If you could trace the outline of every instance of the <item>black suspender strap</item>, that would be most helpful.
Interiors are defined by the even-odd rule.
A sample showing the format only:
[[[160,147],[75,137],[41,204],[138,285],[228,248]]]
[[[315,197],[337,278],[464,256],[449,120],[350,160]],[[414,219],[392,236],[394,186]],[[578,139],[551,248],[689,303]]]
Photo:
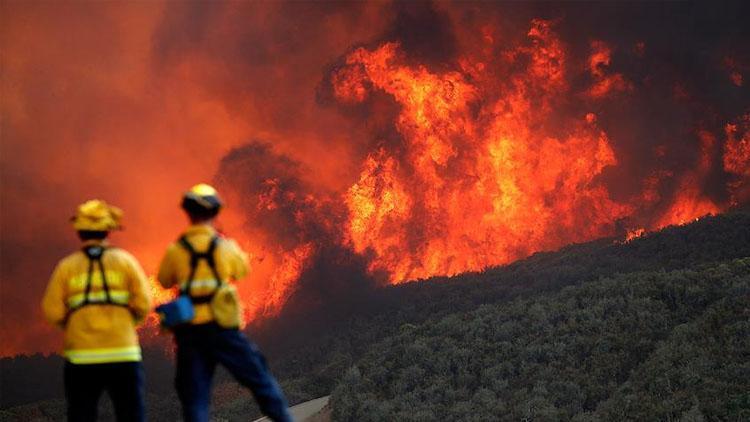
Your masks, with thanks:
[[[110,294],[108,283],[106,276],[106,272],[103,265],[102,259],[105,249],[103,246],[90,246],[83,249],[89,260],[89,270],[87,276],[87,282],[84,303],[86,304],[90,303],[89,296],[91,288],[94,267],[94,263],[98,264],[102,280],[102,288],[105,294],[105,303],[109,304],[113,304]]]
[[[194,277],[194,275],[197,265],[198,260],[196,256],[196,252],[185,236],[181,236],[179,240],[180,245],[187,250],[190,255],[190,270],[186,284],[186,286],[183,293],[189,292],[191,288]]]
[[[114,302],[111,297],[105,269],[103,263],[103,257],[106,247],[99,245],[91,245],[83,248],[82,251],[85,254],[89,261],[86,283],[83,295],[83,299],[81,303],[68,309],[68,316],[74,311],[88,305],[99,304],[105,304],[129,307],[128,305]],[[105,295],[105,302],[91,301],[90,296],[92,288],[92,280],[97,264],[98,266],[102,280],[102,289]]]
[[[84,299],[81,305],[82,307],[91,303],[90,298],[90,294],[95,264],[98,264],[102,279],[102,286],[106,298],[105,303],[110,304],[112,303],[106,278],[106,273],[102,261],[102,257],[106,248],[98,245],[93,246],[88,246],[83,248],[83,251],[89,259],[89,267],[87,276],[86,287],[84,294]]]
[[[86,282],[83,299],[82,303],[76,307],[81,307],[89,304],[89,296],[91,288],[93,272],[94,272],[94,266],[95,262],[88,254],[87,249],[84,249],[84,253],[89,257],[89,263]],[[98,262],[101,263],[101,261]]]
[[[207,250],[203,252],[196,252],[193,247],[184,235],[179,240],[179,244],[189,252],[190,256],[190,270],[185,287],[180,293],[188,296],[194,304],[208,303],[211,301],[222,282],[221,278],[217,271],[214,253],[219,240],[218,236],[213,235],[211,239]],[[203,296],[195,297],[190,294],[195,275],[195,272],[198,264],[201,260],[205,260],[211,271],[216,282],[216,286],[210,294]]]

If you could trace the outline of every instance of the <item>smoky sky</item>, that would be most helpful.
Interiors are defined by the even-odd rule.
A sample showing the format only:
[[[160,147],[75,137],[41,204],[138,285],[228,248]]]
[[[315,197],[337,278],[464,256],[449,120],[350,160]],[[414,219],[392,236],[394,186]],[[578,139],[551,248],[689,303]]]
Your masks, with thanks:
[[[457,70],[463,53],[478,48],[482,27],[498,28],[495,54],[526,37],[532,18],[550,19],[570,55],[572,92],[591,83],[586,68],[592,40],[601,40],[613,48],[608,72],[621,73],[634,88],[612,101],[595,101],[574,95],[556,105],[565,117],[596,113],[613,146],[619,162],[600,176],[614,198],[627,198],[642,187],[640,182],[657,168],[675,175],[675,182],[659,187],[666,198],[680,188],[678,175],[692,172],[701,155],[700,130],[715,136],[710,165],[700,182],[703,193],[721,204],[728,201],[727,185],[738,176],[729,175],[720,166],[725,125],[750,110],[750,5],[746,2],[301,2],[194,2],[84,3],[2,2],[0,19],[2,97],[0,101],[0,331],[3,355],[56,350],[61,337],[42,321],[39,302],[50,273],[58,259],[78,247],[67,221],[78,203],[96,196],[125,209],[125,231],[115,234],[112,241],[134,252],[152,274],[165,247],[185,225],[178,206],[181,192],[197,182],[215,180],[231,199],[226,205],[240,216],[238,224],[229,224],[238,236],[257,236],[283,250],[308,241],[319,241],[320,247],[303,270],[288,305],[299,312],[336,306],[376,285],[381,277],[367,272],[370,256],[354,254],[341,239],[346,210],[340,198],[357,179],[363,158],[380,146],[396,152],[403,141],[393,124],[399,108],[389,96],[376,92],[362,105],[337,104],[330,96],[330,75],[354,48],[398,40],[406,60],[435,72]],[[259,208],[258,195],[275,186],[279,207],[272,212]],[[732,71],[744,76],[743,84],[732,83]],[[566,119],[548,124],[566,126]],[[662,146],[669,154],[654,154]]]

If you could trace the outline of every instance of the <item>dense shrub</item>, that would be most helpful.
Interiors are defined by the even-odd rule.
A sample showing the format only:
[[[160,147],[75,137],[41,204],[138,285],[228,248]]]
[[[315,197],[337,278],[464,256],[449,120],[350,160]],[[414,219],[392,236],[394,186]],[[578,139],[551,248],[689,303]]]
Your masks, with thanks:
[[[336,421],[370,420],[375,413],[379,420],[415,420],[409,414],[466,420],[627,420],[674,420],[703,417],[725,420],[745,420],[750,413],[748,398],[750,387],[750,326],[748,322],[750,290],[750,257],[700,270],[651,271],[619,275],[548,293],[453,314],[407,329],[370,347],[370,351],[351,368],[334,391],[332,401]]]

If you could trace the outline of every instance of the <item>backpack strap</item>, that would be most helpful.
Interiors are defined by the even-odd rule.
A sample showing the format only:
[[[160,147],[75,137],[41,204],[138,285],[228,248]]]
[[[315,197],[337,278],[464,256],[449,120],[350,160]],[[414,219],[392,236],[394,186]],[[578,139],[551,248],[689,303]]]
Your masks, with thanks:
[[[85,288],[83,296],[83,300],[80,304],[68,309],[68,314],[65,319],[73,312],[87,305],[98,305],[105,304],[129,307],[128,305],[113,301],[111,297],[105,269],[102,260],[106,247],[99,245],[90,245],[82,248],[82,252],[85,254],[89,261]],[[93,275],[97,264],[102,278],[102,289],[105,295],[105,302],[92,302],[90,299]]]
[[[221,278],[217,271],[214,253],[220,237],[215,235],[211,238],[207,250],[203,252],[196,252],[193,247],[184,235],[179,239],[178,243],[190,253],[190,272],[184,289],[181,290],[181,294],[189,297],[194,304],[198,304],[209,303],[215,295],[218,288],[222,283]],[[205,296],[195,297],[190,294],[195,275],[195,272],[198,264],[201,260],[205,260],[211,271],[216,282],[216,286],[211,294]]]
[[[83,248],[83,251],[89,260],[89,265],[83,303],[78,307],[90,304],[90,293],[95,264],[98,264],[102,279],[102,287],[106,298],[105,303],[109,304],[112,303],[109,291],[108,283],[106,279],[106,273],[102,261],[102,257],[106,248],[98,245],[93,246],[88,246]]]

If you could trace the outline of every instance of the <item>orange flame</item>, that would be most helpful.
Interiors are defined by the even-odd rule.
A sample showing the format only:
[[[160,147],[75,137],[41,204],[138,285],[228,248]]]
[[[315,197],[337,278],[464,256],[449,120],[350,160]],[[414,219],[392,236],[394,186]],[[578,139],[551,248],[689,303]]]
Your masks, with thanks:
[[[409,168],[399,164],[399,160],[382,149],[366,159],[358,181],[348,190],[346,201],[350,214],[348,236],[356,252],[371,250],[376,254],[371,269],[386,269],[393,282],[478,269],[516,259],[537,250],[553,247],[564,242],[587,239],[608,232],[613,220],[629,214],[631,207],[611,201],[606,190],[595,182],[603,169],[617,163],[607,135],[596,127],[593,112],[575,124],[575,129],[560,139],[535,130],[533,124],[550,112],[554,93],[565,89],[563,48],[547,22],[535,20],[529,33],[532,46],[519,49],[514,55],[526,54],[530,59],[527,75],[513,79],[505,97],[498,100],[486,115],[475,116],[470,105],[482,96],[481,87],[457,72],[432,73],[423,66],[400,65],[398,44],[387,43],[372,51],[361,48],[349,55],[346,65],[332,81],[342,85],[333,91],[345,102],[363,101],[365,87],[386,92],[402,107],[396,125],[406,144],[404,158]],[[532,95],[541,91],[547,102],[541,110],[534,108]]]
[[[747,177],[750,176],[750,113],[741,118],[740,123],[728,124],[724,127],[727,138],[723,163],[725,170],[730,173]]]
[[[271,277],[270,280],[269,292],[265,297],[262,304],[262,315],[273,315],[280,311],[293,289],[294,284],[300,275],[304,264],[310,256],[313,250],[313,244],[307,243],[298,246],[289,253],[284,256],[281,263]],[[259,308],[253,309],[249,309],[247,315],[249,318],[257,314],[261,303],[254,302],[252,303]]]
[[[646,234],[646,230],[643,228],[637,228],[639,229],[629,230],[627,233],[625,238],[624,243],[628,243]]]
[[[567,89],[565,49],[547,21],[533,20],[528,36],[530,42],[501,56],[505,61],[527,63],[524,71],[499,78],[485,62],[465,56],[458,59],[462,71],[434,72],[421,65],[408,64],[398,43],[386,43],[374,49],[359,48],[347,56],[345,65],[332,74],[333,95],[344,104],[366,101],[371,93],[378,90],[390,95],[400,108],[395,126],[404,141],[398,153],[382,148],[366,157],[358,180],[346,193],[345,201],[350,214],[346,237],[356,252],[373,252],[370,270],[385,270],[393,283],[440,274],[453,274],[508,262],[537,251],[616,233],[615,222],[633,216],[639,204],[663,202],[658,189],[663,179],[673,178],[670,172],[660,172],[646,179],[642,196],[616,202],[599,179],[605,169],[618,163],[607,134],[597,126],[597,114],[588,113],[579,121],[567,121],[567,130],[550,130],[559,118],[553,109]],[[657,220],[627,233],[629,241],[651,229],[687,222],[704,215],[718,213],[721,207],[701,193],[700,182],[710,170],[714,141],[708,133],[700,133],[702,153],[696,170],[683,175],[676,196]],[[586,94],[594,99],[631,90],[632,86],[621,74],[609,72],[611,49],[601,41],[594,41],[588,65],[594,83]],[[741,153],[731,153],[742,161],[745,145],[740,141],[730,145]],[[657,156],[664,156],[663,148],[657,150]]]
[[[729,182],[730,191],[732,196],[730,201],[734,204],[746,201],[750,199],[750,168],[750,114],[744,114],[736,122],[725,125],[726,142],[724,146],[723,168],[729,173],[735,176],[735,179]]]
[[[619,73],[609,74],[608,69],[611,63],[611,48],[605,43],[601,41],[592,41],[591,46],[592,53],[589,58],[589,71],[594,79],[594,83],[588,91],[588,95],[593,98],[597,99],[605,97],[613,93],[625,91],[632,89],[632,84],[625,79],[623,75]]]

